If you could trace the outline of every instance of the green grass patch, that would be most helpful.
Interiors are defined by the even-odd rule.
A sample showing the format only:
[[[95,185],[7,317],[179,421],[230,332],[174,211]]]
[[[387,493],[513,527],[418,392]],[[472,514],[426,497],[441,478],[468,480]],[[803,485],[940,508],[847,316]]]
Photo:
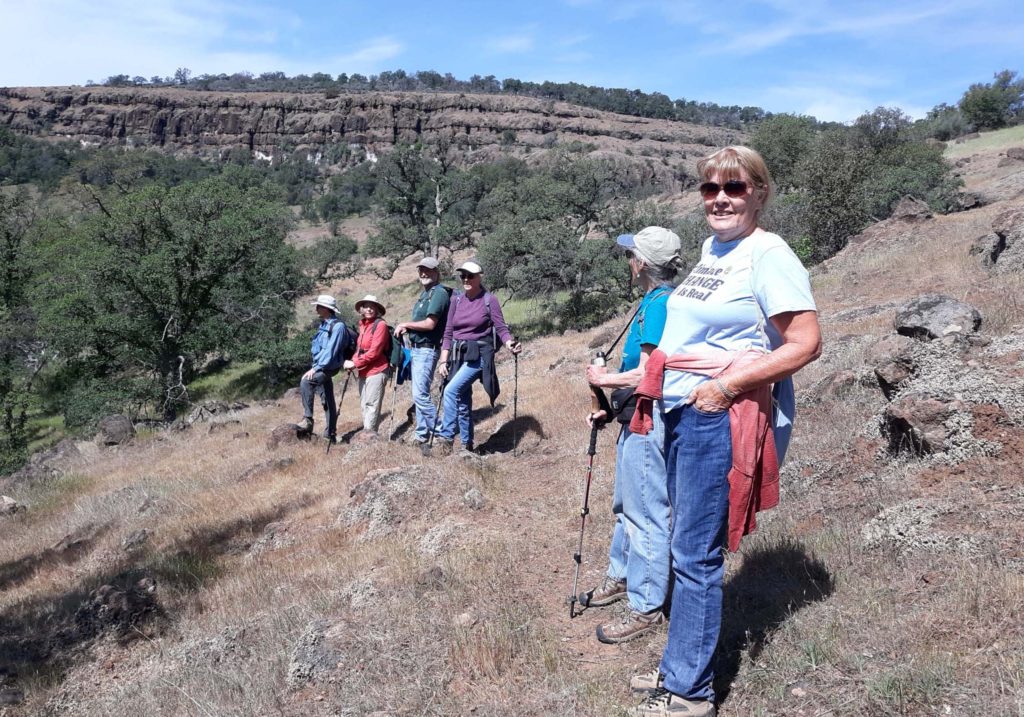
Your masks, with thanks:
[[[38,414],[28,417],[27,424],[29,443],[28,449],[30,454],[47,448],[60,442],[66,435],[63,415],[50,415]]]
[[[947,158],[956,159],[986,150],[1001,150],[1024,143],[1024,124],[1012,127],[981,133],[979,138],[968,140],[959,144],[949,143],[944,153]]]
[[[257,400],[277,397],[285,387],[278,385],[273,385],[268,382],[265,366],[258,362],[241,362],[230,364],[222,369],[197,378],[189,386],[190,398],[194,401],[218,399],[226,401],[243,400]]]

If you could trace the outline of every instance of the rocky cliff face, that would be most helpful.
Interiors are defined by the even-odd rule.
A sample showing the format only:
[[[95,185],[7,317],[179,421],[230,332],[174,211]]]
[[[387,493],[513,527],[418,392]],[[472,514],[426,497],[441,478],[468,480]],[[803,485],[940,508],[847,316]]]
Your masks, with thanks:
[[[120,143],[215,156],[232,147],[265,153],[281,149],[317,149],[344,142],[370,149],[446,135],[470,150],[503,144],[542,148],[574,141],[592,143],[599,149],[661,160],[673,165],[682,159],[704,155],[710,147],[731,143],[740,136],[735,132],[683,123],[618,115],[562,103],[514,96],[425,93],[372,93],[346,94],[331,98],[316,94],[216,93],[164,88],[67,87],[63,88],[0,88],[0,123],[16,131],[39,136],[64,137],[95,144]]]

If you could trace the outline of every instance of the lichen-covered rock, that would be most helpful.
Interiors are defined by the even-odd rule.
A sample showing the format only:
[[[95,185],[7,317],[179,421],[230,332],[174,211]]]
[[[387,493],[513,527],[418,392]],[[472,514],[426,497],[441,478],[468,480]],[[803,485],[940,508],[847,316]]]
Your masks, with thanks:
[[[126,415],[110,415],[101,419],[98,424],[98,432],[96,436],[97,443],[107,446],[124,444],[128,442],[134,437],[136,432],[133,423]]]
[[[952,334],[966,334],[975,332],[980,328],[982,321],[981,313],[974,307],[947,296],[936,294],[925,294],[910,301],[898,310],[894,322],[894,327],[899,334],[913,338],[931,340]]]
[[[893,211],[892,215],[894,219],[905,222],[918,222],[932,218],[933,214],[927,203],[911,196],[904,196],[897,204]]]
[[[990,233],[977,238],[972,244],[969,250],[969,254],[973,256],[979,256],[982,266],[989,268],[995,265],[1003,251],[1006,247],[1005,240],[996,233]]]
[[[951,437],[956,427],[948,424],[955,415],[968,413],[968,406],[960,400],[950,400],[918,394],[907,394],[885,408],[884,416],[884,433],[888,436],[890,451],[894,453],[909,452],[920,455],[944,450],[947,446],[947,439]]]
[[[283,446],[294,445],[311,440],[311,433],[302,429],[298,424],[282,424],[273,429],[267,440],[267,448],[271,450],[275,450]]]
[[[897,334],[892,334],[881,339],[868,349],[867,356],[870,363],[874,364],[874,374],[886,398],[890,398],[914,375],[915,367],[912,349],[916,343],[913,339]]]

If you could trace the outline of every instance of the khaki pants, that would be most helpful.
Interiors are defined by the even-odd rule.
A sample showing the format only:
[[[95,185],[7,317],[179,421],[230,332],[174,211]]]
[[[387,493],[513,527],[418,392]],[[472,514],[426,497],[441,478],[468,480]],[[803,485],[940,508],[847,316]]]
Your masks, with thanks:
[[[387,372],[382,372],[365,378],[359,377],[358,384],[364,430],[376,432],[380,422],[380,416],[387,380]]]

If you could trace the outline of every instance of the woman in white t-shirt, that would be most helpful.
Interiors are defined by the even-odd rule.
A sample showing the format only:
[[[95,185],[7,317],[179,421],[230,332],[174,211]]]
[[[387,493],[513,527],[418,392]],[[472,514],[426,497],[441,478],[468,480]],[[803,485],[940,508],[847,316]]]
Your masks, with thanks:
[[[786,242],[759,227],[759,218],[772,193],[770,176],[761,155],[747,147],[735,146],[720,150],[698,163],[706,219],[714,234],[704,244],[700,261],[669,298],[665,328],[658,348],[648,361],[633,428],[641,430],[652,409],[663,412],[669,495],[672,507],[672,582],[669,638],[658,670],[633,678],[632,687],[651,690],[647,700],[632,711],[637,715],[687,714],[702,717],[715,714],[712,661],[720,630],[725,549],[736,550],[741,536],[754,530],[756,510],[772,507],[778,500],[778,464],[788,444],[794,401],[790,376],[819,355],[821,336],[807,272]]]

